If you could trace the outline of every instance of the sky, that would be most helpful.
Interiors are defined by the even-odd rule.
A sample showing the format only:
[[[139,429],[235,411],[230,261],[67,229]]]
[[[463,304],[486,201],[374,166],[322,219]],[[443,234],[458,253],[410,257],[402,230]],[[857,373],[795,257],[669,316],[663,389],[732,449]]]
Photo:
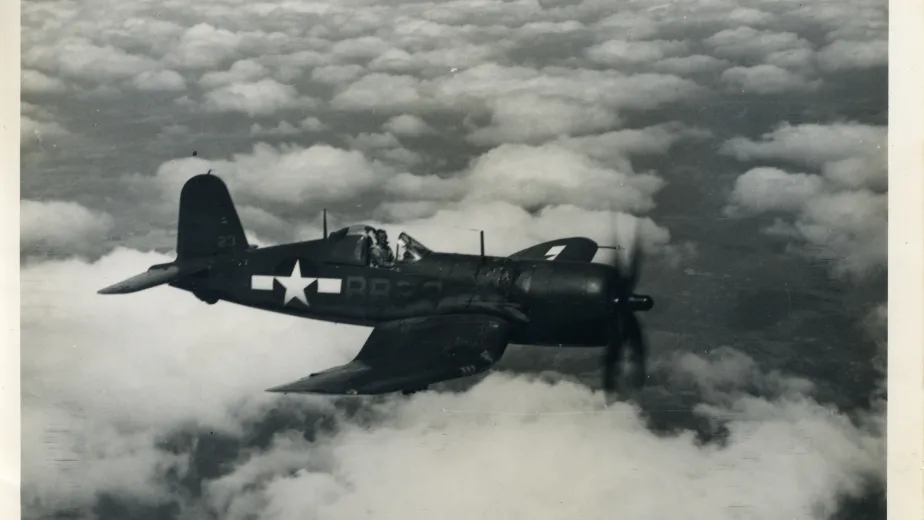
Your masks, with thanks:
[[[358,518],[563,518],[708,516],[720,519],[883,517],[887,188],[887,9],[873,0],[513,1],[166,2],[26,0],[22,4],[21,215],[23,454],[23,502],[25,518],[323,519]],[[327,208],[333,228],[362,222],[409,233],[432,249],[476,253],[484,229],[488,254],[506,255],[544,240],[580,235],[608,244],[626,242],[635,221],[649,256],[640,286],[658,305],[644,317],[651,345],[651,384],[635,401],[605,408],[599,388],[601,352],[511,346],[495,372],[440,385],[428,393],[365,399],[277,396],[263,390],[345,362],[357,354],[370,329],[310,322],[219,303],[211,307],[166,286],[124,297],[100,296],[95,290],[174,258],[178,193],[187,178],[210,169],[227,182],[251,242],[269,244],[320,237],[320,211]]]

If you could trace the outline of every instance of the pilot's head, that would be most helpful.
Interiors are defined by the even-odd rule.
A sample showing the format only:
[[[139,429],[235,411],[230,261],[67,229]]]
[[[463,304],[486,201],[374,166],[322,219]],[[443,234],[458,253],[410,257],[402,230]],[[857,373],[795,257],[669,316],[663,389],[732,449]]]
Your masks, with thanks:
[[[375,233],[376,240],[380,243],[387,243],[388,241],[388,237],[386,231],[383,229],[378,229]]]

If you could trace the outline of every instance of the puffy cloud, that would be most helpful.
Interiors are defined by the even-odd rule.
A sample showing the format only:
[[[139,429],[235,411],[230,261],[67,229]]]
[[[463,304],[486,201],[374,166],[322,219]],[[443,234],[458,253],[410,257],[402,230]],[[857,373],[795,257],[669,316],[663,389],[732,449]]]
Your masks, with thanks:
[[[608,209],[630,211],[646,211],[653,207],[652,197],[663,185],[663,181],[654,175],[630,175],[607,168],[587,156],[558,145],[531,146],[505,144],[490,151],[475,161],[470,174],[471,190],[467,197],[477,200],[499,199],[513,202],[523,207],[534,208],[551,204],[565,204],[575,202],[588,209]]]
[[[166,58],[168,62],[182,68],[193,69],[207,69],[214,68],[223,61],[236,55],[242,42],[242,37],[236,33],[205,23],[199,23],[184,32]]]
[[[162,70],[158,71],[146,71],[139,74],[132,81],[133,85],[140,90],[145,91],[181,91],[185,89],[185,80],[178,72],[171,70]]]
[[[92,264],[71,259],[28,266],[23,272],[24,500],[28,517],[46,516],[61,508],[90,510],[98,493],[108,492],[143,503],[174,503],[226,518],[352,517],[364,511],[415,518],[441,507],[464,519],[489,512],[515,516],[540,510],[555,515],[605,516],[616,506],[663,516],[677,515],[676,502],[640,499],[636,486],[670,488],[684,495],[682,510],[733,516],[737,506],[763,516],[806,517],[806,511],[832,514],[842,496],[859,496],[870,480],[884,480],[883,432],[857,423],[811,399],[811,382],[761,370],[751,357],[725,347],[705,356],[690,353],[668,357],[662,366],[668,391],[698,395],[692,414],[728,432],[723,444],[701,444],[690,429],[655,436],[635,406],[622,403],[605,408],[598,392],[553,374],[541,377],[492,373],[467,390],[358,402],[359,420],[335,409],[330,401],[309,397],[289,398],[261,392],[264,388],[351,359],[367,335],[368,329],[324,324],[223,304],[208,306],[177,290],[161,287],[124,297],[98,296],[94,290],[111,282],[116,273],[132,273],[168,259],[158,254],[119,250]],[[335,419],[336,428],[307,441],[302,427],[278,429],[267,446],[253,446],[224,461],[218,473],[196,474],[196,445],[221,434],[240,444],[270,411],[296,417],[312,412]],[[175,488],[177,478],[201,482],[202,493],[195,499]],[[577,479],[581,482],[578,502],[550,498]],[[79,472],[47,463],[53,458],[79,459]],[[166,442],[181,429],[199,440]],[[418,491],[415,501],[394,499],[409,487]],[[67,286],[69,298],[47,298]],[[54,429],[68,433],[42,443]],[[304,338],[315,338],[307,350]]]
[[[95,290],[170,258],[158,254],[119,250],[92,264],[73,259],[26,266],[22,272],[23,360],[24,429],[31,440],[24,445],[24,506],[34,516],[47,507],[76,508],[92,504],[96,493],[109,492],[144,502],[158,501],[172,491],[165,480],[167,472],[185,470],[189,456],[171,450],[163,443],[170,434],[181,430],[233,434],[280,402],[262,391],[278,383],[304,376],[314,370],[346,361],[357,352],[367,332],[362,329],[337,327],[340,338],[323,342],[323,351],[305,350],[305,338],[327,335],[334,326],[249,311],[232,305],[206,306],[188,294],[162,287],[131,295],[131,306],[122,298],[97,295]],[[56,467],[51,459],[80,460],[79,474]],[[54,443],[40,442],[49,431],[68,432]],[[52,297],[63,289],[68,297]],[[273,349],[259,349],[259,345],[273,344]]]
[[[586,53],[593,61],[610,66],[631,65],[654,62],[686,51],[690,45],[686,42],[660,40],[656,41],[638,41],[613,39],[589,48]]]
[[[742,161],[779,159],[821,169],[833,180],[840,180],[847,185],[856,186],[864,185],[879,189],[884,188],[887,179],[886,162],[886,128],[852,122],[840,122],[829,124],[807,124],[795,125],[783,123],[772,131],[763,135],[760,142],[741,137],[732,138],[722,145],[721,152],[733,156]],[[858,166],[866,166],[864,173],[857,171]]]
[[[253,82],[264,78],[269,74],[269,70],[263,65],[256,61],[249,59],[235,61],[227,71],[212,71],[204,73],[199,80],[199,84],[205,88],[212,89],[239,83]]]
[[[721,77],[730,89],[746,93],[763,94],[778,94],[795,91],[816,90],[821,86],[821,80],[810,81],[805,78],[774,65],[759,65],[752,67],[735,67],[725,70]]]
[[[110,214],[89,209],[75,202],[52,200],[48,201],[22,200],[20,208],[20,244],[23,255],[49,255],[62,256],[91,254],[99,251],[107,239],[107,233],[112,229],[114,222]]]
[[[28,69],[23,69],[21,73],[21,89],[24,94],[40,94],[61,93],[66,90],[66,86],[60,79],[48,76],[36,70]]]
[[[149,57],[132,54],[111,45],[100,45],[82,37],[72,37],[65,39],[55,46],[41,46],[24,48],[22,60],[24,67],[30,67],[51,73],[55,73],[84,82],[92,84],[103,84],[133,77],[143,72],[158,68],[157,62]]]
[[[471,142],[482,145],[516,142],[535,142],[557,137],[600,130],[614,126],[618,121],[617,115],[611,110],[562,98],[546,97],[529,94],[507,96],[490,100],[487,104],[492,113],[491,125],[474,130],[468,137]]]
[[[433,132],[433,129],[422,119],[416,116],[407,114],[403,114],[390,118],[384,125],[385,129],[395,134],[406,136],[417,136]]]
[[[758,212],[776,211],[789,212],[798,211],[809,201],[823,192],[824,186],[824,179],[818,175],[804,174],[794,174],[775,168],[762,167],[752,169],[737,178],[730,200],[734,209]]]
[[[821,69],[827,71],[839,71],[855,69],[864,69],[879,66],[886,66],[888,61],[888,43],[886,39],[879,39],[870,41],[859,41],[839,40],[831,43],[818,52],[817,59]]]
[[[305,108],[310,108],[316,105],[316,101],[309,97],[299,96],[297,89],[290,85],[282,84],[271,78],[265,78],[257,81],[244,83],[235,83],[218,88],[209,92],[205,96],[205,107],[210,110],[221,111],[243,112],[249,115],[268,115],[284,109]]]
[[[792,173],[776,168],[763,167],[752,169],[738,178],[729,199],[728,214],[775,212],[792,216],[792,220],[777,219],[766,232],[796,241],[793,248],[804,254],[831,262],[833,272],[838,275],[865,276],[885,267],[887,258],[887,227],[888,205],[886,189],[887,177],[884,143],[886,137],[884,128],[852,123],[842,123],[831,125],[782,125],[758,142],[736,137],[723,144],[723,152],[737,156],[738,160],[773,159],[800,163],[819,170],[819,174]]]
[[[724,58],[740,58],[760,59],[772,53],[802,48],[811,48],[811,44],[806,40],[791,32],[777,32],[766,30],[759,30],[745,26],[720,31],[706,39],[705,43],[712,48],[717,56]]]
[[[250,154],[234,154],[230,160],[216,160],[206,161],[200,158],[175,159],[164,163],[158,169],[156,176],[165,196],[172,200],[177,197],[184,182],[193,175],[203,173],[210,168],[225,179],[236,201],[241,195],[247,200],[296,206],[307,206],[326,201],[341,201],[360,196],[364,192],[373,188],[388,177],[388,170],[368,160],[358,151],[349,151],[322,144],[314,145],[308,148],[291,145],[283,145],[278,148],[264,143],[257,143]]]

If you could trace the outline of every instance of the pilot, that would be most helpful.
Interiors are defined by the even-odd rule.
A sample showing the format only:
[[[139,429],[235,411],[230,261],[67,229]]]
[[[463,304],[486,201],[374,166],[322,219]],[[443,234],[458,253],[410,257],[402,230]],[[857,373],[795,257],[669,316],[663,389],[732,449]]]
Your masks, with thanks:
[[[376,244],[371,249],[370,254],[371,262],[374,267],[390,268],[394,266],[395,262],[395,256],[388,243],[388,239],[387,232],[383,229],[379,229],[375,231]]]

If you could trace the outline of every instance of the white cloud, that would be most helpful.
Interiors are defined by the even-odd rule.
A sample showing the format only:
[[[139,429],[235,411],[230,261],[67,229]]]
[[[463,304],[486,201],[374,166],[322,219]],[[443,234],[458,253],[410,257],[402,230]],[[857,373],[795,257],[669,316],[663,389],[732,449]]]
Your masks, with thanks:
[[[184,78],[178,73],[172,70],[161,70],[157,71],[146,71],[139,74],[132,81],[134,86],[140,90],[145,91],[182,91],[186,87]]]
[[[703,409],[702,415],[718,418],[730,412],[729,437],[724,447],[700,446],[689,433],[656,437],[647,431],[636,410],[623,404],[605,411],[596,396],[580,385],[494,375],[464,394],[423,396],[383,406],[388,418],[375,428],[347,425],[336,436],[312,444],[291,432],[279,434],[270,448],[243,461],[239,469],[208,487],[207,496],[216,513],[224,518],[298,518],[308,516],[351,518],[372,512],[406,518],[429,518],[435,509],[452,518],[534,516],[604,518],[617,508],[625,513],[662,518],[686,515],[735,519],[742,508],[759,517],[809,518],[813,513],[832,514],[841,496],[861,493],[867,476],[882,477],[882,441],[792,390],[800,387],[800,382],[753,372],[779,391],[772,400],[750,397],[733,386],[713,392],[722,405]],[[701,360],[698,377],[719,374],[729,362],[688,356],[677,363],[675,370],[684,375],[693,360]],[[637,490],[656,488],[672,494],[679,500],[655,500]],[[570,488],[571,500],[561,500],[562,488]],[[408,500],[405,490],[416,490]],[[808,471],[813,479],[800,477]]]
[[[779,94],[791,92],[817,90],[821,85],[821,80],[810,80],[779,67],[767,64],[750,67],[735,67],[725,70],[721,77],[729,89],[745,93],[762,94]]]
[[[587,52],[588,57],[594,61],[603,64],[612,66],[631,65],[654,62],[686,51],[689,46],[688,42],[659,40],[655,41],[638,41],[613,39],[589,48]]]
[[[403,114],[398,116],[393,117],[386,122],[383,127],[390,132],[400,135],[409,136],[417,136],[433,132],[433,129],[429,127],[425,121],[419,117],[407,114]]]
[[[480,157],[473,163],[469,177],[470,189],[467,197],[476,200],[505,200],[530,209],[546,205],[577,203],[587,209],[607,209],[629,211],[646,211],[653,207],[652,197],[663,185],[663,180],[653,175],[630,175],[610,169],[582,154],[558,145],[531,146],[506,144],[492,150]]]
[[[235,61],[227,71],[213,71],[207,72],[200,77],[199,84],[205,88],[212,89],[229,85],[236,83],[257,81],[266,77],[269,73],[268,69],[260,63],[250,59]]]
[[[242,42],[241,36],[225,29],[218,28],[208,23],[200,23],[187,29],[179,39],[172,50],[166,57],[167,61],[181,68],[200,69],[208,69],[213,68],[223,61],[236,55]]]
[[[290,85],[282,84],[271,78],[265,78],[254,82],[242,83],[236,83],[220,87],[205,94],[205,107],[210,110],[219,111],[234,111],[241,112],[251,115],[268,115],[284,109],[297,108],[310,108],[315,106],[317,102],[312,98],[299,95],[297,89]]]
[[[61,93],[66,90],[66,86],[60,79],[48,76],[36,70],[28,69],[23,69],[21,73],[21,89],[24,94],[40,94]]]
[[[415,110],[421,107],[423,99],[419,90],[419,82],[415,77],[404,75],[400,76],[376,73],[364,76],[336,94],[329,103],[333,108],[351,110],[383,110],[397,112]]]
[[[721,152],[734,156],[740,161],[761,160],[777,158],[813,167],[821,167],[858,157],[871,157],[877,160],[883,160],[887,134],[885,127],[862,124],[854,122],[841,122],[829,124],[808,124],[794,125],[787,123],[782,123],[772,131],[765,134],[757,141],[741,137],[732,138],[722,145]],[[877,170],[880,175],[885,176],[884,161]]]
[[[790,173],[777,168],[765,167],[758,167],[750,170],[737,178],[734,189],[730,196],[729,201],[737,211],[752,211],[757,213],[771,211],[795,212],[800,210],[812,199],[822,194],[824,190],[824,179],[818,175]]]
[[[591,132],[606,129],[616,125],[618,121],[617,115],[611,110],[562,98],[546,97],[527,93],[504,96],[487,101],[487,105],[492,114],[491,125],[474,130],[468,137],[471,142],[481,145],[495,145],[514,142],[540,142],[551,138]]]
[[[871,41],[860,41],[838,40],[826,46],[818,52],[817,59],[821,69],[827,71],[840,71],[854,69],[864,69],[879,66],[886,66],[888,62],[888,43],[886,39],[879,39]]]
[[[89,254],[98,251],[107,240],[107,234],[115,224],[110,214],[89,209],[75,202],[53,200],[49,201],[22,200],[20,210],[21,225],[20,230],[20,244],[22,251],[28,254],[59,255]]]
[[[811,44],[806,40],[791,32],[777,32],[766,30],[759,30],[745,26],[720,31],[703,41],[713,49],[716,55],[723,58],[742,58],[761,59],[771,53],[802,48],[811,48]]]
[[[355,80],[363,74],[364,70],[362,66],[354,64],[348,65],[331,65],[319,67],[312,70],[311,77],[314,81],[326,84],[335,85],[343,84],[351,82]]]
[[[52,73],[59,73],[64,76],[91,84],[101,84],[130,78],[145,71],[157,69],[157,62],[147,57],[135,55],[110,45],[98,45],[85,37],[64,38],[57,46],[38,46],[23,49],[23,67],[30,67]]]
[[[794,241],[793,249],[803,254],[831,262],[832,270],[836,275],[862,277],[886,267],[887,259],[887,239],[888,195],[884,191],[887,185],[887,165],[884,145],[886,137],[885,128],[851,123],[840,123],[829,125],[808,124],[796,126],[782,125],[758,141],[741,138],[730,139],[721,150],[742,160],[767,159],[794,162],[817,169],[818,174],[791,173],[778,168],[761,167],[750,170],[737,179],[726,212],[732,215],[744,212],[781,212],[792,220],[780,217],[765,231]]]
[[[129,306],[125,298],[98,295],[95,290],[170,259],[153,253],[118,250],[92,265],[74,259],[27,266],[22,273],[24,427],[29,434],[24,449],[24,505],[35,516],[46,506],[78,507],[91,504],[96,493],[109,491],[148,502],[165,496],[168,491],[163,478],[167,470],[186,467],[186,454],[170,454],[160,443],[169,433],[181,430],[239,433],[244,422],[261,417],[267,407],[281,402],[262,390],[334,364],[345,362],[357,352],[368,331],[351,327],[337,327],[340,340],[332,338],[321,345],[323,351],[305,350],[305,338],[327,335],[333,326],[251,311],[232,305],[206,306],[188,294],[162,287],[132,295]],[[63,459],[80,460],[79,472],[65,470],[49,461]],[[55,443],[43,443],[42,438],[55,430],[66,432]],[[260,348],[272,343],[273,349]]]
[[[230,160],[205,160],[201,158],[186,158],[167,161],[158,168],[156,176],[165,197],[173,201],[178,195],[182,185],[192,175],[203,173],[210,168],[225,180],[235,199],[248,197],[266,204],[274,203],[295,206],[304,206],[327,201],[341,201],[354,198],[373,188],[386,179],[390,172],[381,166],[366,159],[361,152],[344,150],[321,144],[305,148],[294,145],[283,145],[278,148],[264,143],[257,143],[250,154],[235,154]]]

